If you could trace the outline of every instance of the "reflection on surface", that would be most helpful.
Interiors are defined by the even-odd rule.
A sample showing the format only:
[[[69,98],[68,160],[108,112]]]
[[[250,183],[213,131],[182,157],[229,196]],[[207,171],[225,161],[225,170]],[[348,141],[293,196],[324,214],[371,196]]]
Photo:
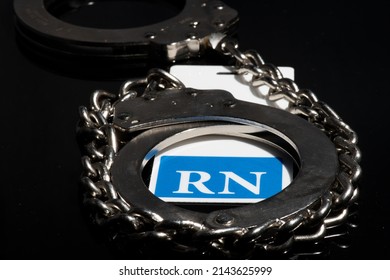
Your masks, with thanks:
[[[155,0],[131,0],[133,1],[119,0],[108,1],[101,0],[93,1],[80,0],[76,1],[46,1],[45,5],[48,11],[56,17],[66,22],[79,26],[89,27],[93,28],[112,29],[130,28],[148,25],[156,23],[173,17],[179,13],[184,7],[184,1],[167,0],[163,1]]]
[[[135,239],[131,239],[131,235],[125,233],[126,228],[121,228],[119,224],[113,227],[106,227],[106,231],[102,232],[100,226],[97,230],[96,225],[90,225],[93,227],[92,231],[98,239],[107,244],[112,250],[114,255],[119,259],[246,259],[295,260],[308,260],[312,259],[316,260],[327,259],[343,259],[351,244],[354,238],[354,234],[358,227],[358,203],[355,203],[349,207],[349,213],[346,219],[338,224],[327,228],[325,236],[317,241],[306,241],[294,242],[291,247],[285,250],[275,251],[265,251],[258,248],[256,250],[248,252],[243,249],[241,253],[227,257],[218,250],[202,252],[196,252],[184,246],[180,246],[174,247],[170,241],[156,242],[152,235],[145,234],[144,240]]]

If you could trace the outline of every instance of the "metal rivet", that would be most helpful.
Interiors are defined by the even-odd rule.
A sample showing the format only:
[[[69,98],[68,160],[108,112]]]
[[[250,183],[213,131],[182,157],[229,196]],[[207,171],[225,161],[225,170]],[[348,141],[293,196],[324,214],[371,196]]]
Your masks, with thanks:
[[[197,33],[193,32],[189,33],[188,33],[186,37],[188,38],[186,39],[196,39],[197,37]]]
[[[147,33],[145,34],[145,38],[150,39],[152,40],[156,38],[156,33],[152,32]]]
[[[230,108],[232,108],[236,106],[236,102],[233,100],[227,100],[224,102],[224,106]]]
[[[215,219],[215,222],[222,225],[228,225],[232,223],[234,219],[233,217],[225,213],[221,213],[217,215]]]
[[[129,120],[129,119],[131,116],[131,114],[126,112],[122,112],[124,113],[120,113],[117,117],[119,117],[117,118],[123,121],[125,121]]]
[[[219,10],[223,10],[224,9],[224,5],[220,3],[220,4],[215,5],[214,8],[214,9]]]
[[[152,95],[146,95],[142,97],[147,101],[152,101],[156,100],[156,96]]]
[[[224,27],[225,23],[221,20],[218,20],[214,22],[214,25],[219,28],[220,28]]]
[[[197,28],[199,24],[199,22],[198,21],[194,21],[189,24],[191,26],[189,27],[196,28]]]

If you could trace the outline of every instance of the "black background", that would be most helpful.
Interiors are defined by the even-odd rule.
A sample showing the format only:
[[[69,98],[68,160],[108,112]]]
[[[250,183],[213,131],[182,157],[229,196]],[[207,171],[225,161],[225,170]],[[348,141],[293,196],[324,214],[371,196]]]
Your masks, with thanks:
[[[116,92],[123,80],[96,78],[88,73],[72,75],[72,67],[59,65],[43,66],[38,64],[19,49],[15,36],[12,0],[0,1],[0,144],[1,165],[0,172],[0,259],[86,259],[149,258],[128,250],[126,255],[117,253],[113,246],[90,228],[82,213],[78,182],[81,172],[80,155],[75,136],[79,105],[88,105],[90,95],[96,88]],[[320,258],[333,259],[390,259],[389,234],[388,137],[388,98],[389,94],[388,57],[389,16],[383,3],[372,1],[335,2],[323,1],[243,1],[225,0],[228,5],[239,11],[240,21],[238,33],[241,49],[257,49],[265,60],[279,66],[291,66],[295,68],[296,81],[301,88],[311,88],[319,98],[327,103],[358,133],[362,159],[363,174],[359,183],[360,191],[358,214],[358,226],[349,237],[350,247],[343,249],[336,248]]]

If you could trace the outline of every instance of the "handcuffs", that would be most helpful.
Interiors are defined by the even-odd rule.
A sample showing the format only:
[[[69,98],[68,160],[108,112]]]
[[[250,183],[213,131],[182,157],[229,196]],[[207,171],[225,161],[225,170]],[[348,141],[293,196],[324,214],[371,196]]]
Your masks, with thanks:
[[[357,135],[328,105],[321,101],[309,90],[299,88],[293,80],[283,77],[279,69],[271,64],[265,63],[257,52],[240,50],[229,34],[238,21],[237,13],[220,1],[186,0],[184,10],[174,18],[154,25],[124,30],[99,30],[69,25],[50,15],[47,4],[56,5],[56,1],[15,1],[15,9],[19,19],[19,28],[26,37],[45,36],[46,48],[54,49],[60,46],[56,51],[78,55],[86,52],[85,48],[93,48],[88,53],[97,59],[111,57],[127,60],[134,56],[162,56],[173,63],[190,57],[199,56],[207,49],[233,59],[236,75],[247,77],[248,87],[265,87],[268,91],[266,98],[271,103],[282,99],[289,104],[285,110],[238,100],[226,91],[213,89],[207,90],[188,88],[178,79],[164,70],[155,68],[150,70],[146,78],[126,81],[117,95],[97,89],[91,96],[90,107],[81,106],[77,132],[82,154],[83,171],[81,181],[85,196],[84,202],[89,208],[96,224],[114,229],[115,235],[120,235],[136,242],[164,242],[174,251],[207,255],[216,254],[229,257],[248,256],[256,252],[285,252],[298,241],[317,241],[324,237],[328,228],[341,223],[348,217],[349,207],[356,201],[358,194],[357,182],[361,173],[359,163],[361,155],[357,143]],[[147,162],[160,151],[174,144],[206,135],[226,135],[268,143],[289,154],[299,169],[290,185],[282,191],[261,202],[217,210],[207,213],[192,211],[162,200],[149,191],[142,174]]]

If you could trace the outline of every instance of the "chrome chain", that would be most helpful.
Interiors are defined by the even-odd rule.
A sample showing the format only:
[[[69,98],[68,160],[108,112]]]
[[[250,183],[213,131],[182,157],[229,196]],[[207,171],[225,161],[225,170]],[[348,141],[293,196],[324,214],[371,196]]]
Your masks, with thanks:
[[[306,89],[300,89],[294,81],[284,77],[278,68],[271,64],[265,63],[256,51],[241,52],[234,41],[230,39],[223,39],[216,49],[234,59],[237,74],[250,76],[249,86],[256,88],[264,87],[268,88],[267,101],[284,100],[288,102],[288,111],[304,118],[326,134],[334,144],[338,153],[339,171],[334,182],[329,191],[324,193],[320,199],[304,210],[286,217],[270,221],[266,224],[245,228],[229,227],[217,230],[209,228],[205,225],[188,221],[170,221],[160,219],[158,214],[142,208],[135,208],[122,199],[111,182],[110,169],[116,155],[125,142],[121,138],[112,124],[115,103],[139,95],[143,91],[186,87],[180,81],[167,72],[157,69],[151,70],[145,79],[125,82],[117,95],[102,91],[97,91],[92,94],[89,108],[85,107],[80,108],[81,119],[78,128],[78,135],[83,148],[83,172],[81,180],[85,195],[85,204],[90,207],[94,222],[101,226],[114,227],[116,232],[132,240],[156,240],[169,243],[172,249],[182,252],[197,252],[201,254],[212,254],[216,253],[227,256],[249,255],[255,251],[274,252],[282,252],[287,250],[297,241],[320,241],[326,234],[326,229],[341,224],[348,216],[348,208],[356,201],[358,194],[357,182],[361,173],[359,163],[361,155],[357,143],[357,135],[328,105],[318,99],[314,93]]]

